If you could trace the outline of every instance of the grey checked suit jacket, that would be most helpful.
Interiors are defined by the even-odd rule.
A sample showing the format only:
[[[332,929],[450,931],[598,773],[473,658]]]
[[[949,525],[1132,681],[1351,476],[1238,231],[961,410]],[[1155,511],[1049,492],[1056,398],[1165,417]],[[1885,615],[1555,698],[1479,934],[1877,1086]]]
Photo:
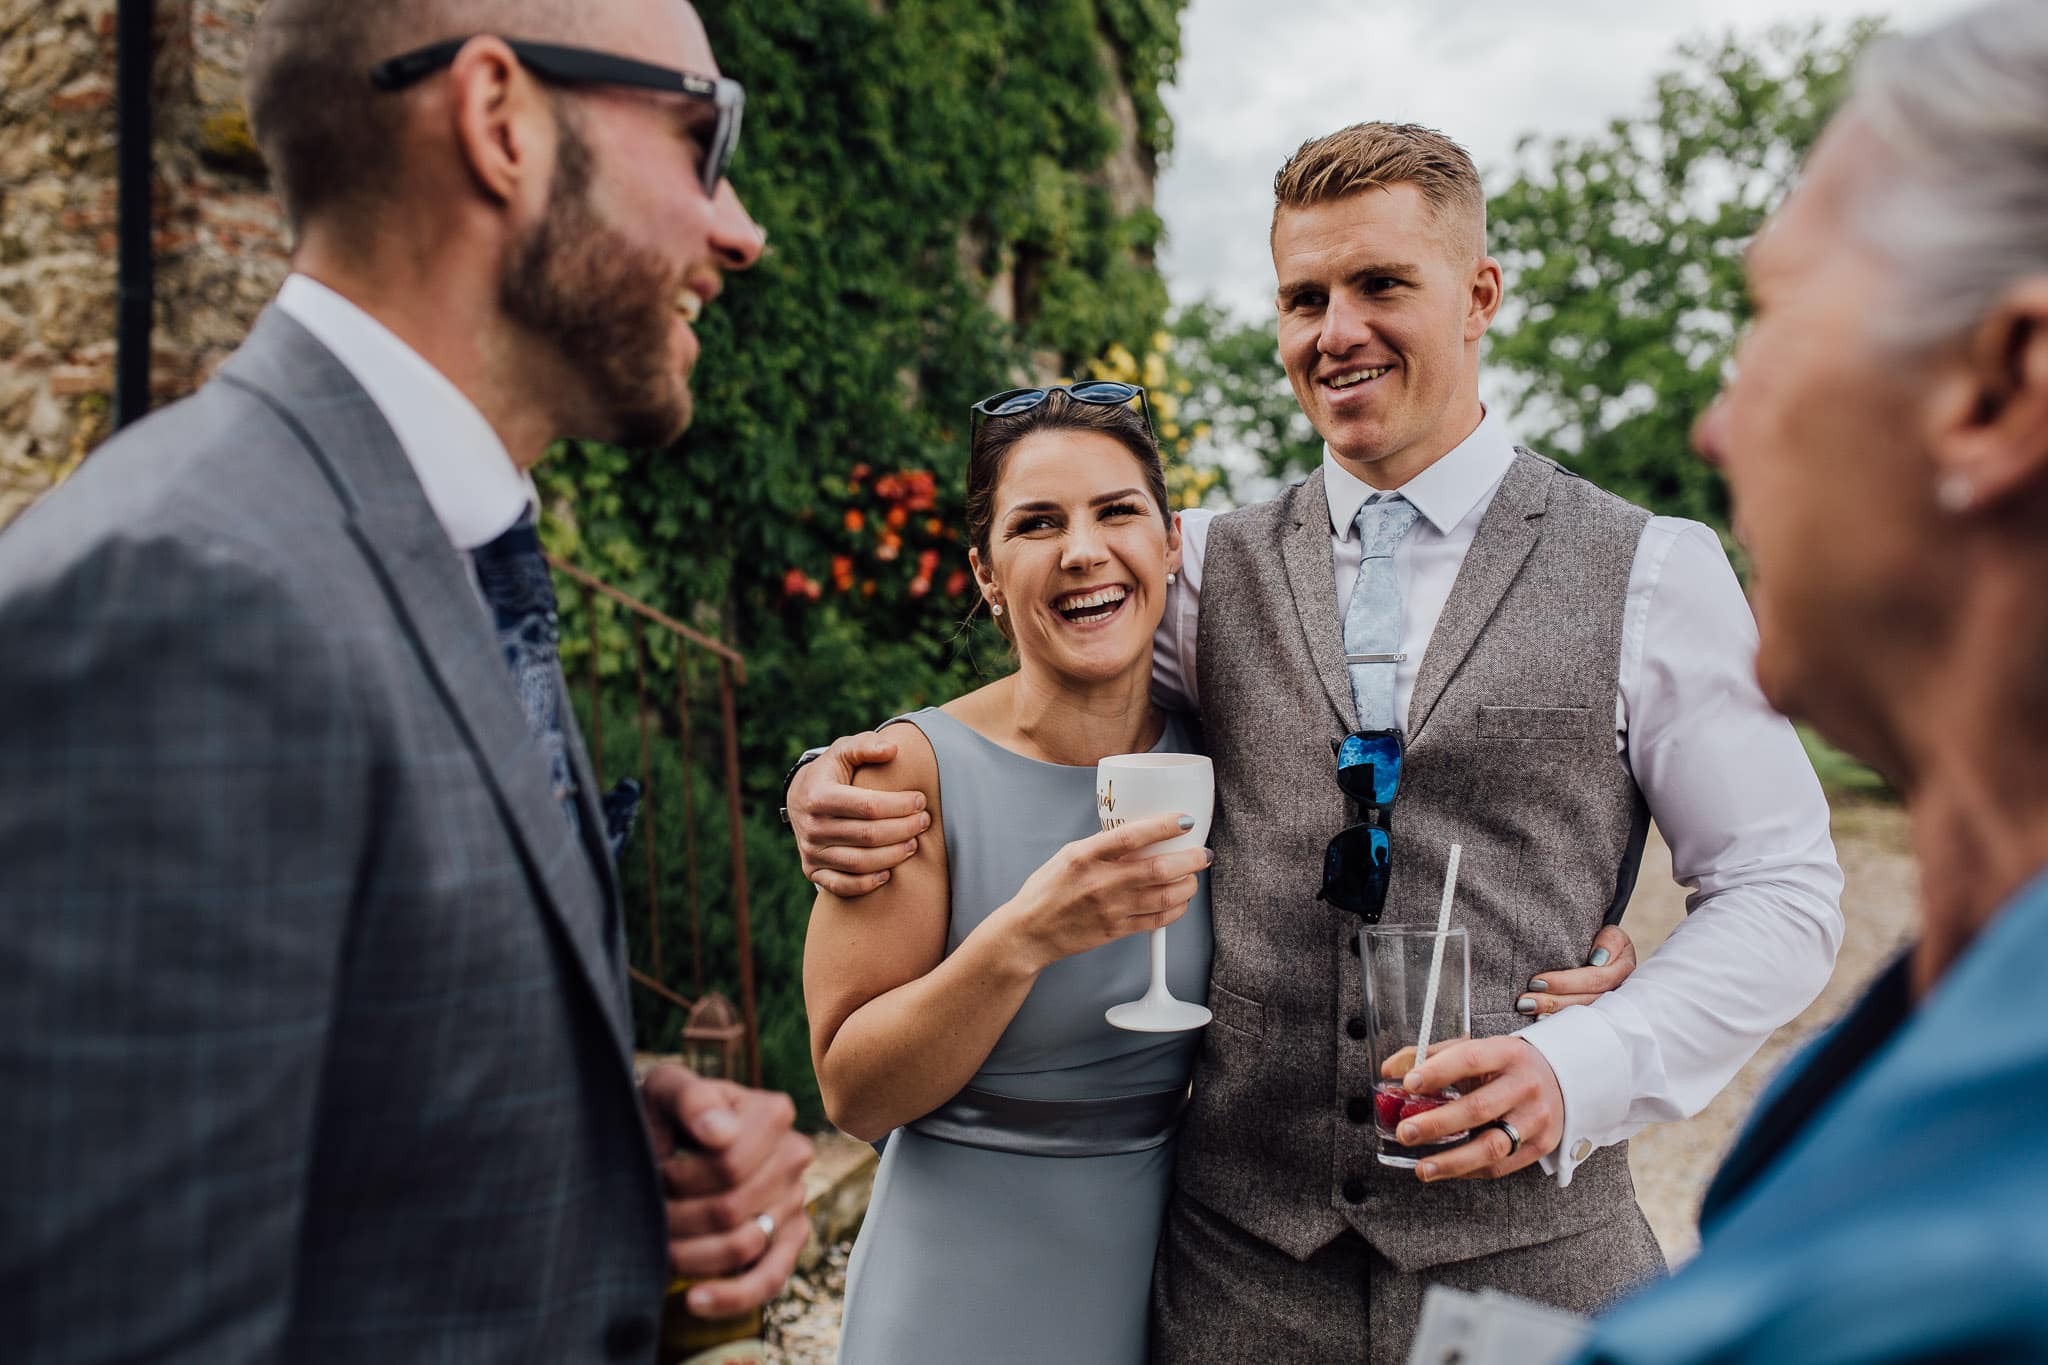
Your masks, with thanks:
[[[120,435],[0,538],[0,1356],[11,1362],[573,1361],[648,1358],[665,1272],[660,1201],[631,1071],[622,943],[609,862],[568,831],[479,600],[387,424],[343,367],[294,321],[272,309],[214,383]],[[594,785],[572,734],[586,799]]]

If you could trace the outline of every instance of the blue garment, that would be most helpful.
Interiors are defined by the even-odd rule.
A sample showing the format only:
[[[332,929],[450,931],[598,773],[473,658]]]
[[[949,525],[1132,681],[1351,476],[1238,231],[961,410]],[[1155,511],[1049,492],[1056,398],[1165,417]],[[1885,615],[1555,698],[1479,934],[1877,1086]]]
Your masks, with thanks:
[[[1699,1258],[1603,1317],[1580,1360],[1645,1365],[1688,1362],[2048,1361],[2048,1093],[2048,1010],[2040,1003],[2048,965],[2048,875],[2040,875],[1987,926],[1917,1010],[1911,1008],[1907,959],[1894,964],[1850,1013],[1802,1056],[1768,1094],[1707,1195]]]
[[[551,578],[532,520],[523,518],[492,541],[470,552],[482,593],[491,608],[501,648],[531,730],[549,764],[551,790],[572,830],[578,827],[576,784],[569,760],[563,717],[567,709],[559,667],[559,625]]]
[[[1344,614],[1343,638],[1358,727],[1363,730],[1391,730],[1395,724],[1394,694],[1400,644],[1403,605],[1392,555],[1419,515],[1419,509],[1399,494],[1372,497],[1360,506],[1353,523],[1362,548],[1359,573]]]

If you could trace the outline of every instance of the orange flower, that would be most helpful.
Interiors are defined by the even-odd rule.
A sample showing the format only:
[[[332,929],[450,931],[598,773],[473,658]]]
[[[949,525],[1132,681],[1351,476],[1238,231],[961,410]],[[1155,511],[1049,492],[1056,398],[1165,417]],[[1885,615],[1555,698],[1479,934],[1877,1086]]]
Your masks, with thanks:
[[[831,572],[836,587],[843,592],[852,586],[854,575],[854,562],[851,556],[839,555],[831,557]]]
[[[892,503],[900,500],[904,495],[904,486],[901,476],[894,474],[888,474],[878,479],[875,485],[875,494],[884,500]]]
[[[890,507],[885,515],[885,519],[889,527],[895,530],[900,530],[906,525],[908,514],[904,507],[899,505]]]
[[[901,552],[901,539],[892,532],[884,534],[877,546],[875,553],[877,558],[886,562],[895,560]]]
[[[925,511],[933,507],[936,499],[936,483],[931,471],[909,471],[905,476],[907,507],[912,511]]]
[[[865,519],[863,512],[856,508],[849,508],[844,515],[844,524],[847,531],[858,534],[864,527]]]
[[[862,582],[860,590],[863,597],[870,597],[874,596],[877,590],[877,583],[873,580],[867,580]]]
[[[856,486],[867,478],[871,472],[871,467],[865,463],[858,463],[850,470],[850,481]]]
[[[807,595],[809,579],[800,568],[791,567],[787,572],[783,581],[783,589],[786,597],[798,597]]]
[[[909,593],[914,598],[922,597],[928,593],[931,585],[928,577],[919,576],[911,581],[909,585]]]
[[[920,553],[918,560],[919,574],[927,578],[935,572],[940,556],[937,550],[928,548]]]
[[[936,538],[943,533],[945,528],[943,522],[937,518],[930,518],[925,522],[924,527],[927,535]]]

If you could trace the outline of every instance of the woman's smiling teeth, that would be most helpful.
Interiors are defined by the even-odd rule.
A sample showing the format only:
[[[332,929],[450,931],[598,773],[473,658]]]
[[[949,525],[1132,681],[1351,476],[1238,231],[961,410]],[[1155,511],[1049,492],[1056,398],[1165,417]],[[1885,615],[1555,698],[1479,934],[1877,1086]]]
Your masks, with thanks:
[[[1106,620],[1120,608],[1127,596],[1127,590],[1119,585],[1064,595],[1054,601],[1054,608],[1067,620],[1076,624],[1090,624]]]
[[[1392,368],[1387,366],[1354,371],[1334,377],[1326,381],[1328,387],[1335,389],[1345,389],[1366,381],[1379,378]]]

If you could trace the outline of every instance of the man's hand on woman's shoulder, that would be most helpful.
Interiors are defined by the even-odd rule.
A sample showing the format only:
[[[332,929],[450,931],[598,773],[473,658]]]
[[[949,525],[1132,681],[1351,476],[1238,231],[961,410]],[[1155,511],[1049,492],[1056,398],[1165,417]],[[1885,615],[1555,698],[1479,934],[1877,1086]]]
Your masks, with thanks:
[[[859,768],[894,761],[898,745],[874,731],[838,739],[823,756],[799,769],[786,796],[790,823],[795,832],[805,876],[820,888],[847,900],[875,891],[888,880],[888,871],[906,861],[915,851],[917,838],[931,826],[924,795],[915,791],[893,792],[853,785]]]

